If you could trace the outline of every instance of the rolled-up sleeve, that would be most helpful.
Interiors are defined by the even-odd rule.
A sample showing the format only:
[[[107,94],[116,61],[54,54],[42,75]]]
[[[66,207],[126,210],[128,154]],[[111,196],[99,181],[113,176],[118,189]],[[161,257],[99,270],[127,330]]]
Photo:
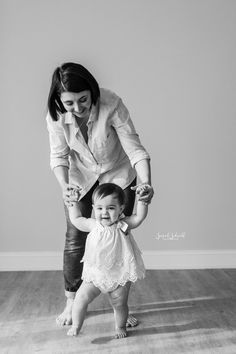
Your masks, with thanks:
[[[121,144],[131,163],[132,167],[138,162],[144,159],[150,159],[150,156],[146,150],[141,143],[139,136],[136,131],[132,121],[130,117],[129,111],[123,103],[121,99],[119,99],[118,104],[112,116],[112,126],[116,131]]]
[[[69,168],[69,162],[68,158],[70,150],[65,138],[64,132],[59,120],[57,121],[53,121],[49,113],[46,115],[47,127],[49,133],[50,153],[50,165],[51,169],[53,169],[58,166],[64,166]]]

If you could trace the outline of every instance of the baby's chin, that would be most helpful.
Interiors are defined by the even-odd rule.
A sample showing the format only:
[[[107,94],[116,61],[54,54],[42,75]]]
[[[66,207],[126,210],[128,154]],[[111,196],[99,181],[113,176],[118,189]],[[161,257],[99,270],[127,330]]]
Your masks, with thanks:
[[[100,223],[104,226],[109,226],[113,224],[115,222],[110,220],[111,219],[106,219],[104,218],[100,220]]]

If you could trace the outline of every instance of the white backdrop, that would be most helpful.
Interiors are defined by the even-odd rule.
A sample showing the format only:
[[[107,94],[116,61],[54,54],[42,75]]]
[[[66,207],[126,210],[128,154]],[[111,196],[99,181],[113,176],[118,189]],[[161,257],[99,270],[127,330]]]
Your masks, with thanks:
[[[66,61],[80,62],[92,72],[101,86],[111,89],[121,96],[128,108],[143,143],[152,156],[153,185],[156,192],[147,220],[134,234],[143,251],[212,250],[236,249],[235,227],[236,174],[235,161],[236,141],[235,137],[236,49],[236,2],[227,0],[162,0],[0,0],[0,26],[1,54],[0,58],[1,136],[1,220],[0,252],[20,252],[63,251],[65,225],[60,187],[49,167],[49,147],[45,119],[47,97],[52,73],[55,67]]]

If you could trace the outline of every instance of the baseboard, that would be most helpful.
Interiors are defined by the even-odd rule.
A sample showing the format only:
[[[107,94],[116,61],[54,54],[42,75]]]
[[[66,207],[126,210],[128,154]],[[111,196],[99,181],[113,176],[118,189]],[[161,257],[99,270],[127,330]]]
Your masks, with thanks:
[[[147,269],[200,269],[223,268],[236,268],[236,249],[234,250],[193,250],[171,251],[143,251],[143,257]],[[62,270],[63,257],[61,252],[0,252],[0,271],[28,271],[51,270]]]
[[[0,252],[0,271],[29,271],[50,270],[61,270],[63,262],[63,257],[62,253],[58,252],[42,252]]]
[[[211,269],[236,268],[236,249],[232,250],[192,250],[170,251],[147,251],[143,252],[144,259],[145,263],[147,269]]]

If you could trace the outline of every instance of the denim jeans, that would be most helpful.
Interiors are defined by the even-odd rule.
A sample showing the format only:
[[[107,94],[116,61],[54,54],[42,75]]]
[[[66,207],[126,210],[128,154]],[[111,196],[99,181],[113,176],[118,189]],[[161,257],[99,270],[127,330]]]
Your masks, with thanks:
[[[80,262],[84,254],[86,239],[88,233],[79,230],[70,222],[68,210],[64,204],[66,218],[67,228],[65,244],[64,253],[63,268],[65,287],[65,292],[76,292],[80,286],[82,282],[81,278],[83,267],[83,263]],[[81,212],[83,216],[88,218],[91,217],[92,209],[92,196],[94,189],[99,185],[97,181],[90,190],[79,202]],[[135,199],[135,192],[129,188],[136,185],[136,178],[124,191],[126,196],[126,206],[123,213],[127,216],[132,215]]]

